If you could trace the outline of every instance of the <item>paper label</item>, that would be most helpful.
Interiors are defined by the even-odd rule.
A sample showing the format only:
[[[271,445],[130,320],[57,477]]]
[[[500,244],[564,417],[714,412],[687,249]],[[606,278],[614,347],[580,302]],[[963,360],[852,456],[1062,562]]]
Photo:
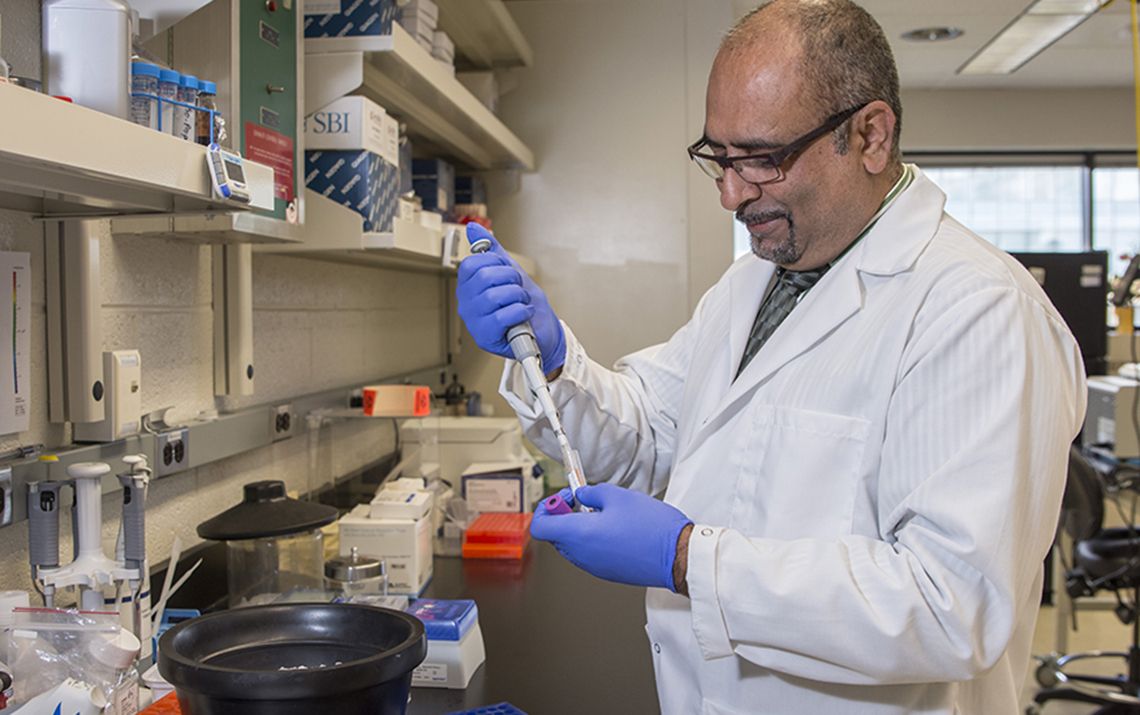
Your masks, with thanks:
[[[30,377],[30,345],[31,285],[30,254],[21,252],[2,252],[0,256],[0,276],[9,293],[10,304],[0,313],[3,317],[0,333],[4,338],[7,348],[4,359],[0,361],[0,381],[5,386],[0,392],[0,434],[11,434],[28,430],[30,421],[29,400],[31,390]]]
[[[313,15],[336,14],[341,13],[341,4],[340,0],[307,0],[304,4],[304,15]]]
[[[479,512],[521,512],[521,479],[489,479],[469,478],[465,480],[464,492],[469,508]]]
[[[442,663],[426,663],[426,662],[414,669],[412,676],[413,683],[432,683],[441,684],[447,682],[448,666]]]
[[[253,122],[245,122],[245,158],[251,161],[269,166],[274,172],[275,197],[289,203],[294,199],[294,143],[292,138]]]

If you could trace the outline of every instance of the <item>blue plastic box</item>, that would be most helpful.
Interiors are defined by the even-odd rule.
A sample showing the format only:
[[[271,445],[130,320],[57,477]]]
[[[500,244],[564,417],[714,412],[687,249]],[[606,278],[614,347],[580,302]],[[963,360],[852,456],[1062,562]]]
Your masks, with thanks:
[[[453,166],[445,161],[438,159],[414,159],[413,164],[413,188],[416,195],[420,197],[424,209],[446,213],[455,205],[455,175]]]
[[[391,34],[393,23],[398,14],[396,0],[341,0],[339,13],[320,14],[306,14],[304,21],[304,37],[309,38],[357,36],[378,36]]]
[[[363,231],[368,232],[387,232],[393,230],[393,221],[396,214],[399,184],[398,168],[373,152],[362,150],[358,151],[306,151],[305,182],[308,188],[359,213],[363,219]]]
[[[455,204],[487,204],[487,194],[484,181],[480,176],[461,176],[455,177]]]
[[[443,641],[459,641],[477,621],[478,611],[474,600],[417,599],[405,611],[423,622],[428,640]]]
[[[413,192],[413,175],[412,162],[413,148],[411,140],[406,136],[401,136],[399,143],[399,192],[401,196]]]

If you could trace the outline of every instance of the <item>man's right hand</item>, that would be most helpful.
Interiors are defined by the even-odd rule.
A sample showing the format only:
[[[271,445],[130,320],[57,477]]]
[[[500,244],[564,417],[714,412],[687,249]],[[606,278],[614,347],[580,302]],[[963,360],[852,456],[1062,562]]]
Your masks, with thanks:
[[[543,368],[548,375],[557,373],[565,362],[566,346],[564,332],[544,293],[505,251],[491,233],[478,224],[468,223],[467,228],[468,241],[488,238],[493,247],[485,253],[472,255],[463,260],[459,267],[457,288],[458,312],[481,349],[509,359],[513,356],[505,334],[511,327],[530,320],[541,353]]]

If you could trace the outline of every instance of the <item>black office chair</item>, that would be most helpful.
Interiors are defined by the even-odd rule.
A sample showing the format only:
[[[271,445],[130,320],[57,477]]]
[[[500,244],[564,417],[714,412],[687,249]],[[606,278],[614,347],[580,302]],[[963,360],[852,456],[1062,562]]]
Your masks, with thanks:
[[[1027,715],[1040,713],[1042,704],[1052,700],[1074,701],[1103,706],[1095,710],[1095,715],[1140,715],[1140,622],[1137,618],[1137,605],[1140,601],[1140,531],[1134,526],[1103,529],[1105,489],[1101,476],[1076,448],[1071,448],[1067,478],[1059,527],[1072,541],[1072,557],[1065,574],[1066,590],[1071,598],[1086,597],[1102,591],[1113,591],[1117,598],[1116,616],[1124,623],[1132,626],[1132,640],[1128,652],[1092,651],[1041,658],[1041,663],[1036,672],[1037,681],[1043,687],[1027,710]],[[1076,673],[1069,666],[1096,660],[1122,661],[1127,672],[1113,677]],[[1116,482],[1114,487],[1128,487],[1127,483]],[[1121,592],[1127,592],[1131,601],[1124,600]]]

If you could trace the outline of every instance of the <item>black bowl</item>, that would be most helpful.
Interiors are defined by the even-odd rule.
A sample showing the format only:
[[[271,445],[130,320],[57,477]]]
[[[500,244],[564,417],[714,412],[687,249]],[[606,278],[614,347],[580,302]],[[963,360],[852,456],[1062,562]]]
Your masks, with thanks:
[[[423,624],[411,615],[390,609],[350,604],[280,604],[223,611],[179,623],[159,639],[159,673],[175,688],[183,715],[297,715],[318,712],[404,714],[413,670],[426,658],[427,646]]]

